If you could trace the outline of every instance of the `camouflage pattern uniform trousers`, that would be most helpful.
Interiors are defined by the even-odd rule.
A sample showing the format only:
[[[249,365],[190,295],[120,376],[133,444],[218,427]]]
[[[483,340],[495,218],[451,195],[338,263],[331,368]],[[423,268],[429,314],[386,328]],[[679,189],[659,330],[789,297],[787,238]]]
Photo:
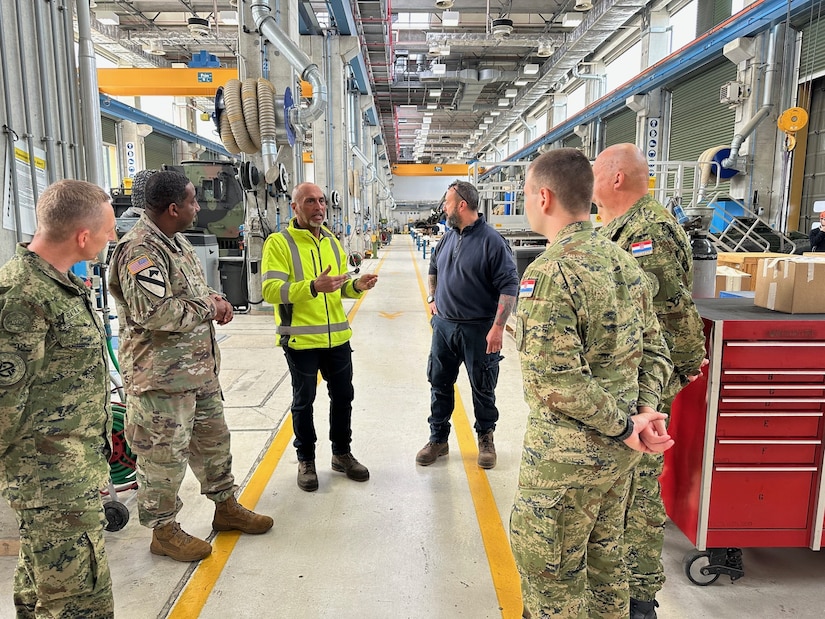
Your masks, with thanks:
[[[643,404],[655,408],[672,369],[652,306],[650,287],[643,273],[628,254],[599,235],[588,221],[567,225],[545,252],[529,266],[522,277],[517,312],[516,340],[521,359],[525,396],[529,409],[518,487],[510,524],[511,545],[521,577],[524,603],[533,618],[576,619],[625,619],[630,611],[622,544],[624,514],[630,489],[630,472],[642,455],[615,438],[625,430],[627,418]]]
[[[693,265],[690,241],[685,231],[661,205],[650,196],[644,196],[625,213],[602,228],[601,232],[636,257],[638,263],[651,280],[654,288],[654,307],[675,368],[663,396],[660,411],[669,414],[673,399],[692,375],[697,374],[705,355],[705,341],[702,322],[691,296]],[[666,580],[661,560],[666,517],[659,481],[663,465],[663,454],[645,454],[633,474],[632,499],[628,506],[625,538],[631,598],[652,601]]]
[[[138,501],[140,523],[151,528],[173,521],[182,506],[178,493],[188,463],[201,484],[201,492],[215,502],[222,502],[233,494],[234,478],[231,472],[230,434],[225,421],[219,380],[219,352],[213,324],[214,310],[208,295],[218,293],[208,287],[198,257],[189,241],[181,233],[168,238],[144,215],[116,246],[111,259],[110,290],[117,303],[120,331],[119,355],[127,395],[125,437],[132,451],[137,455]]]
[[[94,619],[113,617],[112,585],[103,539],[105,522],[100,491],[108,481],[110,448],[109,381],[104,332],[88,289],[74,274],[62,274],[21,244],[12,260],[0,269],[0,490],[17,515],[21,545],[14,581],[14,600],[18,618],[50,617]]]

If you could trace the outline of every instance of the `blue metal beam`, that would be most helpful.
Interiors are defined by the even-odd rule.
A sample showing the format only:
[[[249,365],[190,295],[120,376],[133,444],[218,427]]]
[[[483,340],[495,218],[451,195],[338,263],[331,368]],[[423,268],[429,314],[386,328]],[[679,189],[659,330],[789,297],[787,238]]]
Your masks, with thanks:
[[[810,8],[812,0],[791,0],[789,8],[787,0],[762,0],[745,8],[741,12],[718,25],[691,43],[648,68],[632,80],[596,101],[575,116],[554,127],[546,134],[510,156],[506,161],[517,161],[530,157],[543,145],[557,141],[572,132],[573,127],[600,119],[623,108],[628,97],[637,94],[644,94],[670,83],[676,78],[684,75],[719,57],[725,44],[739,37],[751,36],[767,30],[777,23],[783,22],[789,13],[793,17]]]
[[[197,144],[211,151],[229,157],[233,156],[220,144],[206,139],[192,132],[183,129],[175,125],[112,98],[106,94],[100,93],[100,109],[101,113],[119,120],[126,120],[136,123],[149,125],[158,133],[189,143]]]

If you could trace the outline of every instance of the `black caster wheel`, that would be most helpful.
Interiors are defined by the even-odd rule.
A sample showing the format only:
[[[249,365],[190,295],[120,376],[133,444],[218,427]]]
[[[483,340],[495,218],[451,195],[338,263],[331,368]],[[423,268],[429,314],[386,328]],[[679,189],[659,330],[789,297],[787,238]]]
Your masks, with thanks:
[[[119,531],[125,527],[129,520],[129,512],[127,507],[121,503],[116,501],[109,501],[104,504],[104,512],[107,522],[105,530],[111,532]]]
[[[686,554],[683,560],[684,570],[687,577],[691,582],[699,586],[707,586],[714,583],[718,579],[720,574],[703,574],[701,569],[710,565],[709,552],[705,551],[693,551]]]

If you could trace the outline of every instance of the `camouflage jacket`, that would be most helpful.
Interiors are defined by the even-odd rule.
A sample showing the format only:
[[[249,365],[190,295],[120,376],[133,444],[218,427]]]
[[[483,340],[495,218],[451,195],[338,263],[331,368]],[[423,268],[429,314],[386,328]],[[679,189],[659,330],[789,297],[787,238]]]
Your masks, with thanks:
[[[525,398],[530,407],[519,483],[523,487],[542,487],[542,480],[556,479],[563,469],[569,473],[582,466],[591,467],[620,462],[636,464],[641,455],[614,438],[625,430],[627,417],[636,413],[642,404],[658,409],[661,391],[673,370],[652,304],[650,287],[643,273],[627,253],[597,233],[589,221],[567,225],[541,256],[528,266],[522,277],[516,315],[516,344],[520,352]]]
[[[217,292],[208,287],[202,268],[194,248],[181,233],[170,238],[161,232],[144,213],[133,228],[119,241],[112,255],[109,281],[110,291],[117,303],[119,322],[119,358],[127,394],[139,394],[153,389],[173,393],[198,389],[216,376],[219,369],[219,352],[213,324],[214,307],[207,297]]]
[[[108,481],[111,427],[109,408],[110,383],[104,332],[89,290],[76,275],[61,273],[23,245],[19,245],[13,258],[0,269],[0,490],[15,509],[58,506],[70,511],[74,500],[98,491]]]
[[[634,204],[627,212],[602,228],[604,234],[635,257],[654,285],[654,307],[666,340],[674,367],[672,379],[667,391],[672,398],[687,381],[688,377],[698,372],[705,355],[705,341],[703,323],[692,299],[693,265],[691,245],[687,234],[671,215],[652,196],[646,195]]]

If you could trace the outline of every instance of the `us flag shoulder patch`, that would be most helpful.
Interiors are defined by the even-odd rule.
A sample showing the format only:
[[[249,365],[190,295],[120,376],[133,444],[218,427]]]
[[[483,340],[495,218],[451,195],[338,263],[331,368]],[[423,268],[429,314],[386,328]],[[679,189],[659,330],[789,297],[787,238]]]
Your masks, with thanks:
[[[131,274],[134,275],[151,266],[154,266],[154,264],[147,255],[143,255],[128,263],[127,267]]]
[[[635,257],[639,257],[652,254],[653,250],[653,241],[651,239],[631,244],[631,254]]]
[[[534,279],[525,279],[520,281],[519,298],[528,298],[533,296],[536,280]]]

